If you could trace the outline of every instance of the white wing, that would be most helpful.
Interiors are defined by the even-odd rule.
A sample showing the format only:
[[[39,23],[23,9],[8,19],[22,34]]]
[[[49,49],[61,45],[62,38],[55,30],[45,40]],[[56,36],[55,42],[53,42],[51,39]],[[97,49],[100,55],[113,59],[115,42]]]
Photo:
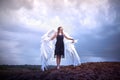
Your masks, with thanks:
[[[49,31],[41,37],[41,41],[40,52],[40,60],[41,64],[41,68],[44,72],[45,67],[46,69],[48,64],[49,66],[48,62],[51,57],[52,57],[53,53],[53,49],[54,49],[52,41],[50,41],[50,39],[52,35],[55,31],[53,30],[51,30]]]
[[[75,48],[75,47],[74,43],[73,43],[69,41],[67,42],[66,43],[66,49],[67,55],[69,55],[72,61],[72,63],[71,64],[75,66],[80,65],[81,64],[79,55],[78,54]],[[76,40],[75,42],[77,42]]]
[[[65,40],[67,39],[64,40],[65,44],[65,48],[66,52],[65,50],[66,53],[64,53],[68,55],[67,56],[71,57],[68,59],[71,59],[67,61],[69,61],[72,60],[70,64],[74,65],[75,66],[80,65],[81,64],[79,55],[78,54],[76,49],[75,48],[75,43],[77,43],[77,40],[73,41],[75,42],[73,44],[71,40]],[[65,35],[71,38],[72,38],[72,37],[68,35],[69,34],[65,32]]]

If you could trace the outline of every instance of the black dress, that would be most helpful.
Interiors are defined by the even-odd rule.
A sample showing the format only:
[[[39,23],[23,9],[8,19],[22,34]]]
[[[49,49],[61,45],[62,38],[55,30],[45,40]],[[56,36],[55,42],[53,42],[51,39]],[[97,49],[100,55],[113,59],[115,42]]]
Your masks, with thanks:
[[[64,58],[64,41],[63,43],[64,36],[62,35],[57,35],[57,39],[56,37],[57,40],[55,46],[55,57],[58,56],[60,56]]]

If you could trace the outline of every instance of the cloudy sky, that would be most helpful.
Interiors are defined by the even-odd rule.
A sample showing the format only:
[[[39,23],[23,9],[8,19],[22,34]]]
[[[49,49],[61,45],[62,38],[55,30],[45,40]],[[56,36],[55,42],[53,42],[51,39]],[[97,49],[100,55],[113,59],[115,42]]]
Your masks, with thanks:
[[[76,48],[81,59],[81,62],[86,62],[107,61],[120,61],[120,8],[120,1],[118,0],[0,0],[0,64],[40,64],[40,37],[49,30],[52,29],[57,29],[57,27],[62,26],[63,26],[64,30],[77,40],[78,38],[78,43],[75,44]]]

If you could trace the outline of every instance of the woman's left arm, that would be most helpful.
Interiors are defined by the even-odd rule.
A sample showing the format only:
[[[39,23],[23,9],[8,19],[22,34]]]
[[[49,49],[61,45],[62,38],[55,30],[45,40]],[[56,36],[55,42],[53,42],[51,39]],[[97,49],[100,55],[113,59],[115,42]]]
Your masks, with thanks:
[[[64,33],[64,37],[69,40],[72,40],[72,43],[74,43],[74,39],[67,37]]]

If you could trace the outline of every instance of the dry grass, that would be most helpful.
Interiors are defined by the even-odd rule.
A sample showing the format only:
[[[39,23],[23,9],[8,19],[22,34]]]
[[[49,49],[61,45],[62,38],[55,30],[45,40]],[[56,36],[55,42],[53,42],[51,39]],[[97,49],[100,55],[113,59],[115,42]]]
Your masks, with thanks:
[[[90,63],[84,63],[79,66],[74,67],[74,66],[70,65],[72,66],[63,66],[58,70],[57,71],[56,67],[50,67],[49,70],[45,71],[44,72],[40,70],[40,66],[25,65],[23,66],[0,66],[0,79],[3,80],[120,80],[120,62],[99,62],[93,63],[94,62]]]

